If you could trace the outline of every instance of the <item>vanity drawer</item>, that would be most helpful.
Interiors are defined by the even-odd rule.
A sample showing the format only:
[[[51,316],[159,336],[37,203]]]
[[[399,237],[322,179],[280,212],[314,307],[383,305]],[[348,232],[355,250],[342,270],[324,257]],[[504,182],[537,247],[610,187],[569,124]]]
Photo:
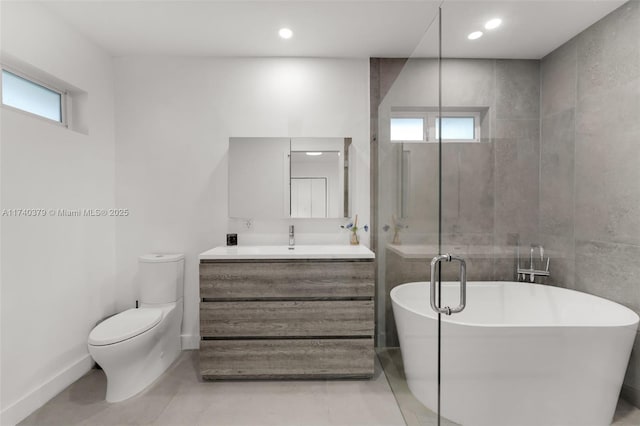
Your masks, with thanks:
[[[306,339],[302,340],[290,339],[236,340],[202,340],[200,350],[200,368],[203,379],[266,379],[360,377],[372,377],[374,367],[373,338],[363,338],[361,339]]]
[[[200,295],[201,299],[225,300],[278,299],[278,298],[299,299],[347,298],[374,298],[374,263],[367,261],[322,262],[318,261],[300,262],[281,262],[277,262],[217,263],[200,263]]]
[[[201,302],[200,307],[200,332],[202,336],[219,337],[284,337],[354,336],[374,336],[374,300],[328,300],[326,301],[267,301]]]

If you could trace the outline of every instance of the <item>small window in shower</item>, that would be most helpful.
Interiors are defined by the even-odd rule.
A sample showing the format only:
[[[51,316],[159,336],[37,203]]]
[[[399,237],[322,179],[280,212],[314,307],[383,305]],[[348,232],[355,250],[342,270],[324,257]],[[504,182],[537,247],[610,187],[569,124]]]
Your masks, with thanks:
[[[452,140],[471,141],[475,140],[475,132],[474,117],[443,117],[441,126],[442,132],[442,140]],[[439,140],[440,122],[440,118],[435,118],[435,138]]]
[[[469,113],[461,112],[448,112],[440,117],[435,113],[429,113],[429,141],[436,142],[440,139],[440,129],[442,132],[442,142],[480,142],[480,112],[474,112]]]
[[[390,140],[393,142],[426,142],[426,125],[425,127],[426,118],[424,115],[416,116],[402,116],[400,115],[396,117],[392,117],[390,121]]]
[[[441,118],[436,108],[429,108],[425,110],[409,109],[405,111],[395,110],[392,114],[390,121],[390,141],[397,143],[437,143],[440,139],[439,131],[442,130],[442,142],[481,142],[481,110],[466,111],[462,108],[457,107],[454,111],[444,111]]]

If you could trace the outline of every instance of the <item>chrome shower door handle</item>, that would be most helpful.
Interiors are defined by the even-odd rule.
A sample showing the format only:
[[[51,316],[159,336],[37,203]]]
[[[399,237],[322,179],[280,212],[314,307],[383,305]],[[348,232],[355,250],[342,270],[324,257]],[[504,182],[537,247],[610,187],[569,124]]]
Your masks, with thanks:
[[[460,273],[460,294],[459,305],[455,308],[450,309],[450,314],[462,312],[466,306],[466,287],[467,283],[466,276],[466,263],[464,259],[460,257],[451,255],[449,259],[457,261],[461,264],[459,269]]]
[[[464,259],[460,257],[447,254],[434,257],[431,262],[430,302],[431,308],[438,313],[449,315],[463,311],[466,305],[466,263]],[[450,262],[453,260],[460,262],[460,294],[459,305],[455,308],[451,308],[448,306],[442,308],[436,304],[436,282],[435,277],[437,264],[444,260],[444,261]]]
[[[433,258],[430,265],[430,304],[432,309],[437,313],[451,315],[450,308],[446,307],[441,309],[436,303],[436,282],[435,278],[436,274],[436,268],[437,264],[443,260],[450,261],[451,259],[450,255],[447,254],[443,255],[439,255]]]

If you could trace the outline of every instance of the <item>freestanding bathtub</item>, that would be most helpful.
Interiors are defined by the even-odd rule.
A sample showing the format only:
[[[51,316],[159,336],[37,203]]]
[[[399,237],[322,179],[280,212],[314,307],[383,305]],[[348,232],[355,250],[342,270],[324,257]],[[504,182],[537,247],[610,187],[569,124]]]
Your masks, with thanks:
[[[632,310],[611,301],[580,292],[551,286],[514,282],[469,282],[467,286],[467,306],[462,313],[442,317],[441,416],[466,426],[477,425],[506,426],[609,425],[612,420],[638,325],[639,317]],[[397,286],[390,293],[408,385],[414,396],[434,412],[437,405],[437,314],[431,310],[429,302],[429,283],[417,282]],[[442,306],[458,306],[459,283],[442,283]]]

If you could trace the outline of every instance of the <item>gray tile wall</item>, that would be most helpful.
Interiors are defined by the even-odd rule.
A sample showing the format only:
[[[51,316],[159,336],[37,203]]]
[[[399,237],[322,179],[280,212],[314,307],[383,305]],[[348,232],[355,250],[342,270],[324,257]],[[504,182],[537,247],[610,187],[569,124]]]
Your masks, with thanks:
[[[443,243],[462,246],[459,253],[468,257],[469,280],[515,279],[515,260],[503,254],[480,256],[470,253],[480,247],[514,245],[516,241],[535,242],[538,230],[538,198],[540,98],[540,62],[534,60],[446,59],[443,63],[442,97],[444,107],[481,107],[486,110],[482,131],[483,143],[445,143],[442,148],[442,221]],[[388,115],[393,107],[437,107],[438,72],[437,63],[434,59],[412,59],[405,61],[377,59],[370,62],[376,77],[372,79],[372,106],[377,105],[375,129],[380,138],[377,147],[377,171],[371,176],[377,187],[379,225],[390,222],[391,214],[398,214],[398,157],[403,146],[384,141]],[[425,182],[411,188],[408,223],[410,228],[402,233],[403,243],[424,244],[437,244],[438,218],[438,192],[437,171],[438,145],[410,146],[416,181]],[[385,250],[386,244],[391,242],[392,232],[383,232],[377,225],[376,252],[379,265],[377,278],[378,290],[378,346],[394,346],[398,344],[388,294],[393,287],[404,282],[429,279],[425,263],[406,260]],[[383,75],[393,75],[392,86],[382,85]]]
[[[519,243],[523,245],[537,242],[538,229],[539,187],[540,132],[539,128],[540,112],[539,96],[540,90],[540,61],[508,60],[496,60],[496,100],[494,130],[494,172],[495,176],[494,197],[494,239],[493,244],[497,247],[509,247]],[[502,258],[495,261],[494,268],[494,280],[513,280],[515,276],[515,262]]]
[[[541,123],[540,204],[539,223],[541,240],[552,253],[552,282],[607,298],[628,306],[640,314],[640,2],[630,1],[541,60]],[[622,393],[636,405],[640,404],[640,340],[637,337]]]
[[[443,172],[443,229],[446,241],[467,244],[479,241],[497,246],[516,243],[541,242],[552,259],[550,283],[598,295],[621,303],[640,313],[640,1],[631,0],[539,61],[493,60],[447,60],[443,80],[443,104],[488,106],[491,143],[482,147],[446,146],[442,158],[448,166]],[[398,72],[400,63],[389,63],[387,72],[399,78],[384,88],[389,96],[387,104],[398,106],[432,105],[437,91],[434,61],[411,59]],[[391,256],[384,263],[386,236],[381,234],[377,247],[383,275],[378,277],[381,312],[378,321],[383,334],[379,345],[397,343],[385,296],[395,284],[416,279],[426,279],[425,271],[408,266],[404,260]],[[622,394],[640,407],[640,336],[636,339]],[[476,265],[488,279],[513,279],[513,260],[495,257],[492,261],[492,274],[488,275],[486,260]],[[384,185],[396,178],[396,171],[386,168],[389,153],[379,146],[378,172],[372,176]],[[386,68],[383,60],[376,64],[381,75]]]

